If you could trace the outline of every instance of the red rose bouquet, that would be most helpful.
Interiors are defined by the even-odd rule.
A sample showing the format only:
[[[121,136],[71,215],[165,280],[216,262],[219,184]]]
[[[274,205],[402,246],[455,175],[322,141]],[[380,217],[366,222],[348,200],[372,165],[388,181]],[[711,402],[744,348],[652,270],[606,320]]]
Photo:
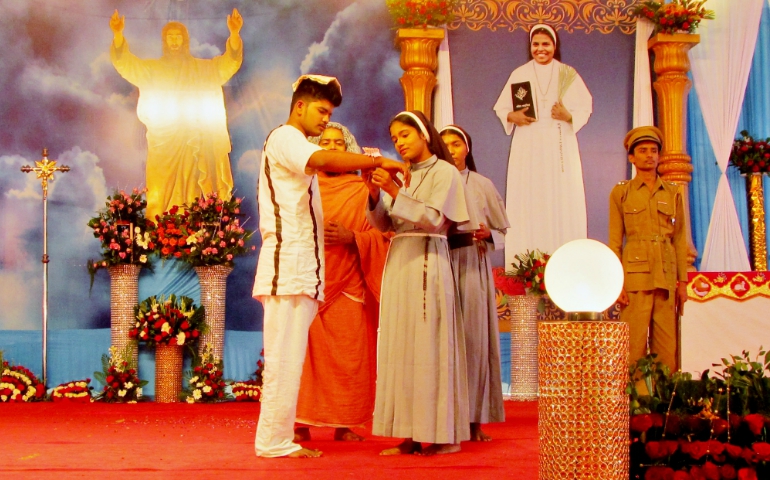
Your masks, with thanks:
[[[755,140],[750,136],[746,130],[740,132],[742,137],[735,140],[729,158],[730,165],[738,169],[741,174],[766,173],[770,172],[770,138],[763,140]]]
[[[183,397],[187,403],[210,403],[227,400],[233,397],[225,393],[226,382],[223,379],[223,363],[221,359],[215,358],[209,345],[205,345],[204,350],[201,355],[194,358],[192,370],[185,373],[185,376],[188,387],[183,392]]]
[[[701,20],[715,18],[714,11],[705,9],[704,5],[707,0],[671,0],[670,2],[644,1],[638,4],[633,11],[636,16],[649,19],[655,26],[655,34],[659,33],[672,34],[682,31],[694,33]]]
[[[160,343],[171,345],[186,345],[195,342],[204,331],[205,327],[203,307],[196,307],[192,299],[188,297],[171,294],[169,297],[159,296],[161,297],[151,296],[135,307],[136,326],[128,332],[130,337],[146,343],[151,346]]]
[[[397,28],[424,28],[428,26],[442,26],[452,21],[454,17],[454,11],[459,5],[459,0],[386,0],[386,4],[389,12]]]
[[[514,256],[515,260],[512,264],[512,270],[505,272],[506,276],[510,277],[523,285],[527,294],[542,295],[547,293],[544,281],[544,273],[546,264],[551,256],[538,250],[531,251],[527,250],[524,254],[518,254]],[[515,289],[520,291],[520,286]]]
[[[24,367],[19,365],[12,365],[8,362],[3,360],[2,351],[0,351],[0,403],[5,402],[28,402],[41,401],[45,399],[46,390],[45,386],[31,371]]]
[[[156,252],[163,258],[181,258],[184,254],[184,250],[189,234],[189,214],[185,211],[180,212],[179,206],[174,206],[169,211],[165,212],[161,215],[156,215],[156,225],[151,235],[156,247]]]
[[[231,197],[227,200],[218,197],[216,193],[198,199],[186,207],[189,214],[189,229],[190,235],[186,240],[186,244],[184,248],[184,260],[195,266],[225,265],[232,266],[234,257],[247,253],[249,249],[246,244],[254,232],[243,228],[241,208],[242,198]]]
[[[154,250],[155,246],[150,237],[153,223],[147,221],[144,216],[144,211],[146,207],[145,191],[134,189],[130,195],[121,190],[108,197],[105,208],[97,212],[97,216],[90,219],[87,226],[92,229],[94,237],[101,241],[102,251],[102,260],[89,260],[87,266],[90,274],[92,284],[95,273],[98,269],[121,264],[130,264],[149,265],[148,257]]]
[[[50,399],[55,402],[66,401],[64,402],[89,403],[93,401],[91,393],[92,387],[89,386],[91,380],[88,378],[84,380],[78,380],[61,384],[54,388],[50,395]]]
[[[103,371],[94,373],[94,377],[104,385],[102,392],[95,397],[95,401],[102,401],[110,403],[135,403],[142,398],[142,389],[148,382],[138,377],[136,367],[132,358],[130,345],[121,351],[115,347],[109,347],[110,355],[102,355],[102,362]]]

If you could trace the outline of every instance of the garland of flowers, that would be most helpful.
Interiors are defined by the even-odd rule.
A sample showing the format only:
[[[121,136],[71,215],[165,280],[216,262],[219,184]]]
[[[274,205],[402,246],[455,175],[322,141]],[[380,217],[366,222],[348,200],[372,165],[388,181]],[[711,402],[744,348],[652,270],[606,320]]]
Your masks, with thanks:
[[[129,343],[121,352],[115,346],[109,348],[110,355],[102,355],[102,372],[94,372],[94,377],[105,386],[101,392],[93,400],[111,403],[135,403],[142,399],[142,388],[149,382],[138,377],[132,354],[132,347]]]
[[[45,400],[46,386],[28,369],[19,365],[12,365],[3,359],[2,351],[0,351],[0,402],[32,402]]]
[[[766,173],[770,172],[770,138],[755,141],[746,130],[740,132],[741,138],[736,139],[734,143],[729,158],[730,165],[738,169],[741,174]]]
[[[159,343],[170,345],[188,345],[195,342],[201,334],[205,332],[204,308],[195,306],[193,299],[185,296],[177,296],[172,293],[169,297],[159,296],[148,297],[135,307],[136,324],[134,328],[129,331],[129,337],[153,346]]]
[[[184,400],[188,403],[212,403],[232,399],[233,397],[225,392],[226,383],[223,379],[223,363],[221,359],[216,359],[210,346],[206,344],[201,355],[194,357],[192,370],[185,372],[185,379],[188,386],[182,393]]]
[[[257,370],[251,375],[255,378],[253,379],[245,381],[234,382],[231,384],[233,396],[237,402],[259,402],[261,398],[263,380],[264,362],[261,358],[257,361]],[[264,356],[264,348],[260,353],[260,357]]]
[[[56,387],[54,387],[50,395],[50,399],[55,402],[60,402],[62,401],[78,403],[88,403],[93,402],[91,391],[93,387],[89,386],[91,379],[87,378],[84,380],[78,380],[61,384]]]
[[[770,423],[770,378],[763,373],[770,368],[770,352],[761,351],[754,360],[746,350],[740,356],[734,355],[716,365],[724,368],[712,378],[706,370],[699,380],[693,380],[691,374],[679,372],[671,374],[668,367],[657,361],[655,353],[639,359],[633,367],[627,391],[630,395],[631,419],[631,479],[747,479],[770,478],[770,445],[768,435]],[[640,395],[635,387],[641,381],[652,395]]]
[[[152,223],[145,219],[144,212],[147,203],[144,195],[146,190],[135,189],[129,194],[122,190],[116,190],[112,195],[107,197],[106,206],[88,221],[88,227],[92,229],[94,237],[100,240],[102,249],[101,260],[88,260],[87,267],[93,284],[94,276],[98,269],[121,264],[130,264],[149,265],[149,255],[154,251],[155,247],[151,237]]]
[[[655,1],[643,1],[635,7],[633,14],[637,16],[649,19],[655,26],[654,33],[674,34],[680,31],[685,31],[693,34],[702,20],[715,18],[714,11],[705,9],[704,5],[707,0],[672,0],[667,3]]]
[[[441,26],[451,22],[454,18],[454,10],[459,6],[459,0],[387,0],[386,3],[388,10],[397,28],[405,28],[435,26]]]

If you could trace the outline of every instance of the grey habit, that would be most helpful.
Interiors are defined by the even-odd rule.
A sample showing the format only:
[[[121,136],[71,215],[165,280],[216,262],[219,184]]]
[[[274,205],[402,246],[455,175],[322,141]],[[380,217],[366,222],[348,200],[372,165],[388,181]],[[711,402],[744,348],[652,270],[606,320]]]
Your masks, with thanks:
[[[453,269],[458,288],[463,319],[466,348],[470,422],[477,423],[504,422],[505,416],[503,404],[500,365],[500,351],[497,310],[493,275],[488,250],[494,246],[490,243],[474,241],[474,245],[464,246],[450,250]],[[478,173],[466,169],[461,172],[464,186],[467,207],[473,223],[484,223],[491,231],[504,234],[509,225],[503,201],[492,182]],[[467,230],[464,226],[459,226],[457,234]],[[504,249],[504,242],[499,247]]]
[[[454,224],[469,221],[460,174],[452,164],[434,157],[412,166],[411,186],[406,189],[402,188],[395,201],[384,193],[373,210],[367,209],[367,218],[378,230],[395,232],[387,258],[382,282],[378,344],[378,369],[374,416],[372,433],[379,436],[410,438],[417,442],[453,444],[470,439],[465,343],[457,289],[454,281],[446,235]]]

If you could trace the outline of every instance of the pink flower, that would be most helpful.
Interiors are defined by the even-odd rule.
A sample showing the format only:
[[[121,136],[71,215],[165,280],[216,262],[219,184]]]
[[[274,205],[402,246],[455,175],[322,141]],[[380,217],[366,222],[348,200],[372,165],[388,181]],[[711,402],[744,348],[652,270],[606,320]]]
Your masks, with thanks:
[[[124,252],[120,252],[119,255],[121,259],[125,259],[126,255],[126,253]]]
[[[228,254],[226,257],[227,261],[231,261],[233,259],[233,255],[232,254]]]

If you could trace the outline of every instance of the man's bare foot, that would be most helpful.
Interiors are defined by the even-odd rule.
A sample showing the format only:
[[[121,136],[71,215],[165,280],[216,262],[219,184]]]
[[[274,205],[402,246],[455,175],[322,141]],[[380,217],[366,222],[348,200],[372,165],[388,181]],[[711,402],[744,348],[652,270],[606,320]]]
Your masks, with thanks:
[[[334,439],[336,441],[363,441],[365,438],[357,434],[348,428],[335,428]],[[297,431],[295,428],[295,442],[297,441],[296,438]]]
[[[492,440],[492,438],[482,431],[480,423],[471,423],[470,426],[471,441],[484,442],[488,442]]]
[[[287,457],[292,458],[316,458],[322,456],[322,451],[318,450],[309,449],[304,447],[300,449],[287,455]]]
[[[444,454],[456,453],[461,451],[461,447],[459,443],[455,444],[432,444],[424,449],[420,452],[415,452],[416,455],[429,456],[435,455]]]
[[[294,437],[293,441],[296,443],[310,441],[311,437],[310,432],[308,427],[296,427],[294,431]]]
[[[380,452],[380,455],[387,456],[407,454],[418,454],[422,450],[420,442],[415,442],[411,439],[406,439],[396,447],[384,450]]]

